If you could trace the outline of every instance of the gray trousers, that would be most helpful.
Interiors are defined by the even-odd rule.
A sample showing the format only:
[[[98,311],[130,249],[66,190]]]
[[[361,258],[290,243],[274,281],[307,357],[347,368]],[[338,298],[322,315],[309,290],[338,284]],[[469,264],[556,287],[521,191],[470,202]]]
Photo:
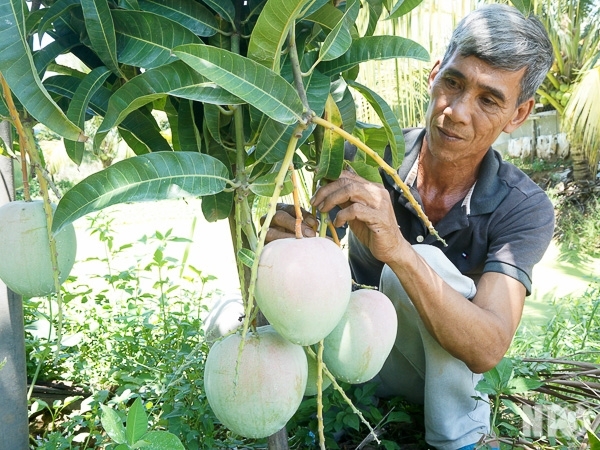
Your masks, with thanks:
[[[426,329],[413,304],[396,276],[389,267],[385,266],[381,277],[380,290],[390,298],[396,309],[398,318],[398,332],[395,344],[384,366],[376,378],[380,383],[378,395],[384,397],[401,395],[409,401],[424,405],[426,436],[426,442],[440,450],[455,450],[478,441],[482,436],[490,432],[490,408],[485,395],[474,390],[482,375],[471,372],[465,364],[445,351]],[[444,281],[468,299],[472,299],[476,291],[475,284],[470,278],[463,276],[438,248],[427,245],[419,244],[412,247],[419,253]]]

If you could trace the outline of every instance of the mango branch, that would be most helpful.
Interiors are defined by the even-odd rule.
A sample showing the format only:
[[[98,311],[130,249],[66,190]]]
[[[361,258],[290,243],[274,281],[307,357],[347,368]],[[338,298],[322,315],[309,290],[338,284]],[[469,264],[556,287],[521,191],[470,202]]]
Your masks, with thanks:
[[[276,177],[274,191],[269,203],[269,209],[259,232],[259,236],[256,248],[254,261],[252,265],[247,300],[245,307],[245,314],[242,332],[242,338],[240,346],[240,356],[242,350],[246,335],[247,334],[254,305],[254,294],[257,276],[259,259],[263,249],[267,233],[272,219],[276,212],[277,202],[283,188],[286,175],[292,162],[293,156],[296,150],[296,146],[306,125],[299,123],[296,127],[288,144],[287,150],[280,169]]]
[[[373,150],[357,138],[339,127],[320,117],[313,115],[311,121],[316,124],[333,131],[341,136],[346,140],[361,150],[367,155],[377,162],[380,167],[390,176],[401,190],[409,202],[413,207],[424,224],[428,228],[429,232],[445,245],[447,245],[443,239],[439,235],[431,222],[425,214],[420,206],[411,193],[407,185],[401,180],[396,171]]]
[[[317,411],[318,429],[319,441],[321,450],[325,450],[325,441],[324,430],[322,394],[323,378],[323,361],[324,343],[322,339],[318,344],[317,363]]]
[[[369,431],[369,435],[374,437],[374,439],[378,444],[382,444],[379,440],[375,431],[360,411],[356,407],[353,403],[351,399],[347,396],[343,388],[338,384],[336,379],[334,375],[330,372],[324,363],[322,361],[322,370],[325,375],[330,379],[334,387],[340,394],[344,400],[350,407],[354,413],[358,416],[362,423],[367,427]],[[305,347],[307,353],[313,357],[317,359],[317,356],[313,350],[309,347]]]

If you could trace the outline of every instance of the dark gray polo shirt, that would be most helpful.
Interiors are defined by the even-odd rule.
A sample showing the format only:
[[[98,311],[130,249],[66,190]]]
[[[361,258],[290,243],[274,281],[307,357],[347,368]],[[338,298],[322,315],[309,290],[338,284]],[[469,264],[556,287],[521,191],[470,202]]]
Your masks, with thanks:
[[[412,244],[421,243],[439,247],[462,274],[472,278],[476,284],[484,272],[499,272],[517,279],[526,287],[527,295],[531,294],[532,272],[533,266],[540,261],[552,238],[554,227],[554,213],[553,206],[544,191],[531,180],[526,174],[510,163],[503,161],[499,153],[491,147],[484,157],[478,178],[470,197],[456,204],[435,227],[440,236],[447,242],[447,248],[430,233],[389,175],[384,175],[384,184],[391,195],[398,224],[405,238]],[[374,258],[368,249],[364,246],[350,232],[349,239],[349,257],[354,279],[357,283],[378,286],[383,264]],[[404,131],[406,146],[405,157],[398,172],[401,179],[405,181],[418,156],[425,133],[425,129],[409,129]],[[415,186],[410,189],[417,202],[423,205]]]

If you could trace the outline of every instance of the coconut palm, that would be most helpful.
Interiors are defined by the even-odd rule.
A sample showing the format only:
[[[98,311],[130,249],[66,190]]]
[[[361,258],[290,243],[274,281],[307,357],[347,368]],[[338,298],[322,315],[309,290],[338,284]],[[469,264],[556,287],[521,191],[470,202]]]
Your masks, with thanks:
[[[545,81],[538,91],[542,103],[550,104],[561,116],[561,128],[569,135],[575,180],[589,179],[597,172],[600,138],[600,82],[598,78],[600,50],[600,22],[596,19],[600,8],[596,0],[538,0],[534,6],[534,10],[544,23],[551,39],[556,60]]]

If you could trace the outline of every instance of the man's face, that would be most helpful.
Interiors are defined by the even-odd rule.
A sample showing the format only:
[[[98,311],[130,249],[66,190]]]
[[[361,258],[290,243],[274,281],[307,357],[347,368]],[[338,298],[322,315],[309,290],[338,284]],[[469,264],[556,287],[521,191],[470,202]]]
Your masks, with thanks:
[[[441,70],[439,62],[434,66],[429,78],[430,94],[431,98],[426,117],[428,129],[427,134],[427,144],[433,156],[447,162],[457,162],[465,158],[479,160],[502,131],[510,132],[517,128],[527,117],[533,106],[533,99],[517,105],[517,99],[521,92],[520,83],[525,69],[515,72],[496,69],[474,56],[464,57],[455,54]]]

